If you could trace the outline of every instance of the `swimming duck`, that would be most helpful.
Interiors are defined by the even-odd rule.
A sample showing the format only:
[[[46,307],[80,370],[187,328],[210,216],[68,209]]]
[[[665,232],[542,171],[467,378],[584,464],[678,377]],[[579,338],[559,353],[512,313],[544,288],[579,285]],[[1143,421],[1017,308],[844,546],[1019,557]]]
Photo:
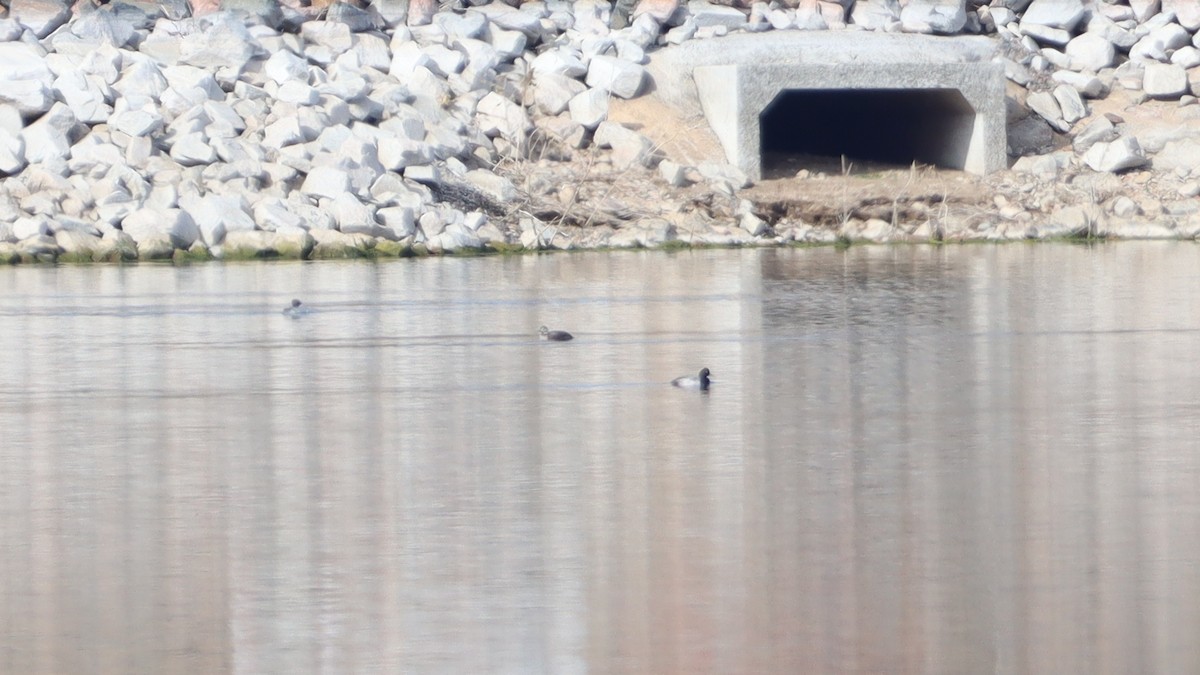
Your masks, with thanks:
[[[290,305],[282,311],[283,314],[292,318],[297,318],[309,312],[309,308],[303,306],[303,303],[298,299],[293,299]]]
[[[573,339],[573,335],[566,331],[554,330],[550,330],[547,326],[543,325],[539,327],[539,334],[542,340],[557,341],[568,341]]]
[[[672,386],[688,389],[697,389],[703,391],[708,391],[711,382],[710,375],[710,370],[706,367],[699,371],[698,376],[685,376],[677,378],[671,381]]]

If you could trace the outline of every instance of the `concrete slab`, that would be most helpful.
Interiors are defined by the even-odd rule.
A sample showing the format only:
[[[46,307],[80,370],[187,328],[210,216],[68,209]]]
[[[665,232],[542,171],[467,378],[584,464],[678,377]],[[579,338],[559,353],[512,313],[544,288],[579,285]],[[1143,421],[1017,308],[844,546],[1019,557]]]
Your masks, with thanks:
[[[880,146],[885,159],[916,160],[983,175],[1006,167],[1004,84],[1002,65],[990,61],[996,46],[989,38],[842,32],[777,32],[692,41],[652,53],[647,69],[653,79],[657,97],[683,111],[702,110],[732,163],[757,180],[762,177],[764,153],[774,151],[775,138],[787,142],[784,151],[836,151],[838,134],[846,135],[846,148],[857,150],[872,144]],[[769,131],[764,142],[764,120]]]

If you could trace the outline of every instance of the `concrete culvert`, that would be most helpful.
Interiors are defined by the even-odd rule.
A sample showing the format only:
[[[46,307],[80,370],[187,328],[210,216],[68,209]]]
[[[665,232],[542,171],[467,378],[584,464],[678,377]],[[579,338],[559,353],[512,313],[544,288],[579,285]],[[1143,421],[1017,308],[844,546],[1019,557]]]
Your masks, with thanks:
[[[907,166],[914,162],[955,169],[965,169],[976,113],[959,91],[952,89],[891,90],[887,89],[819,89],[781,91],[759,115],[761,171],[763,178],[788,177],[801,169],[836,170],[843,157],[863,169],[868,162]]]

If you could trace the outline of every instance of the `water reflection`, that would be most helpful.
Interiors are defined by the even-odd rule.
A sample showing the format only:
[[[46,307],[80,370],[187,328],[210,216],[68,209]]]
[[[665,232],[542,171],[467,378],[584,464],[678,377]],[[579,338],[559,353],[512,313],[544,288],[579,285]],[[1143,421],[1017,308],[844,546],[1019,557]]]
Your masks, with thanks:
[[[715,672],[1188,672],[1200,666],[1198,393],[1193,347],[1200,332],[1197,249],[1189,244],[1124,244],[1094,248],[1036,245],[596,254],[386,263],[0,268],[0,503],[0,574],[11,581],[0,588],[0,672]],[[672,389],[666,382],[705,364],[719,381],[709,395]],[[294,322],[278,312],[294,296],[317,311]],[[571,344],[538,341],[542,323],[572,331]]]

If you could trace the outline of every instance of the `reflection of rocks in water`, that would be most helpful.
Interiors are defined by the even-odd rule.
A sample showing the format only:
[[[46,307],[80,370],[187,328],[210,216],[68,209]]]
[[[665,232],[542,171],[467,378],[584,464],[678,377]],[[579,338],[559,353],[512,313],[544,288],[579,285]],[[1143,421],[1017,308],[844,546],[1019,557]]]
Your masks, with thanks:
[[[764,294],[762,313],[764,327],[802,331],[811,327],[872,326],[911,322],[917,318],[923,323],[944,323],[948,317],[964,315],[962,304],[968,301],[968,290],[964,281],[966,274],[941,247],[884,248],[854,247],[846,250],[827,249],[817,254],[786,249],[765,251],[761,258],[761,271]],[[836,305],[823,300],[832,297],[841,299]]]

